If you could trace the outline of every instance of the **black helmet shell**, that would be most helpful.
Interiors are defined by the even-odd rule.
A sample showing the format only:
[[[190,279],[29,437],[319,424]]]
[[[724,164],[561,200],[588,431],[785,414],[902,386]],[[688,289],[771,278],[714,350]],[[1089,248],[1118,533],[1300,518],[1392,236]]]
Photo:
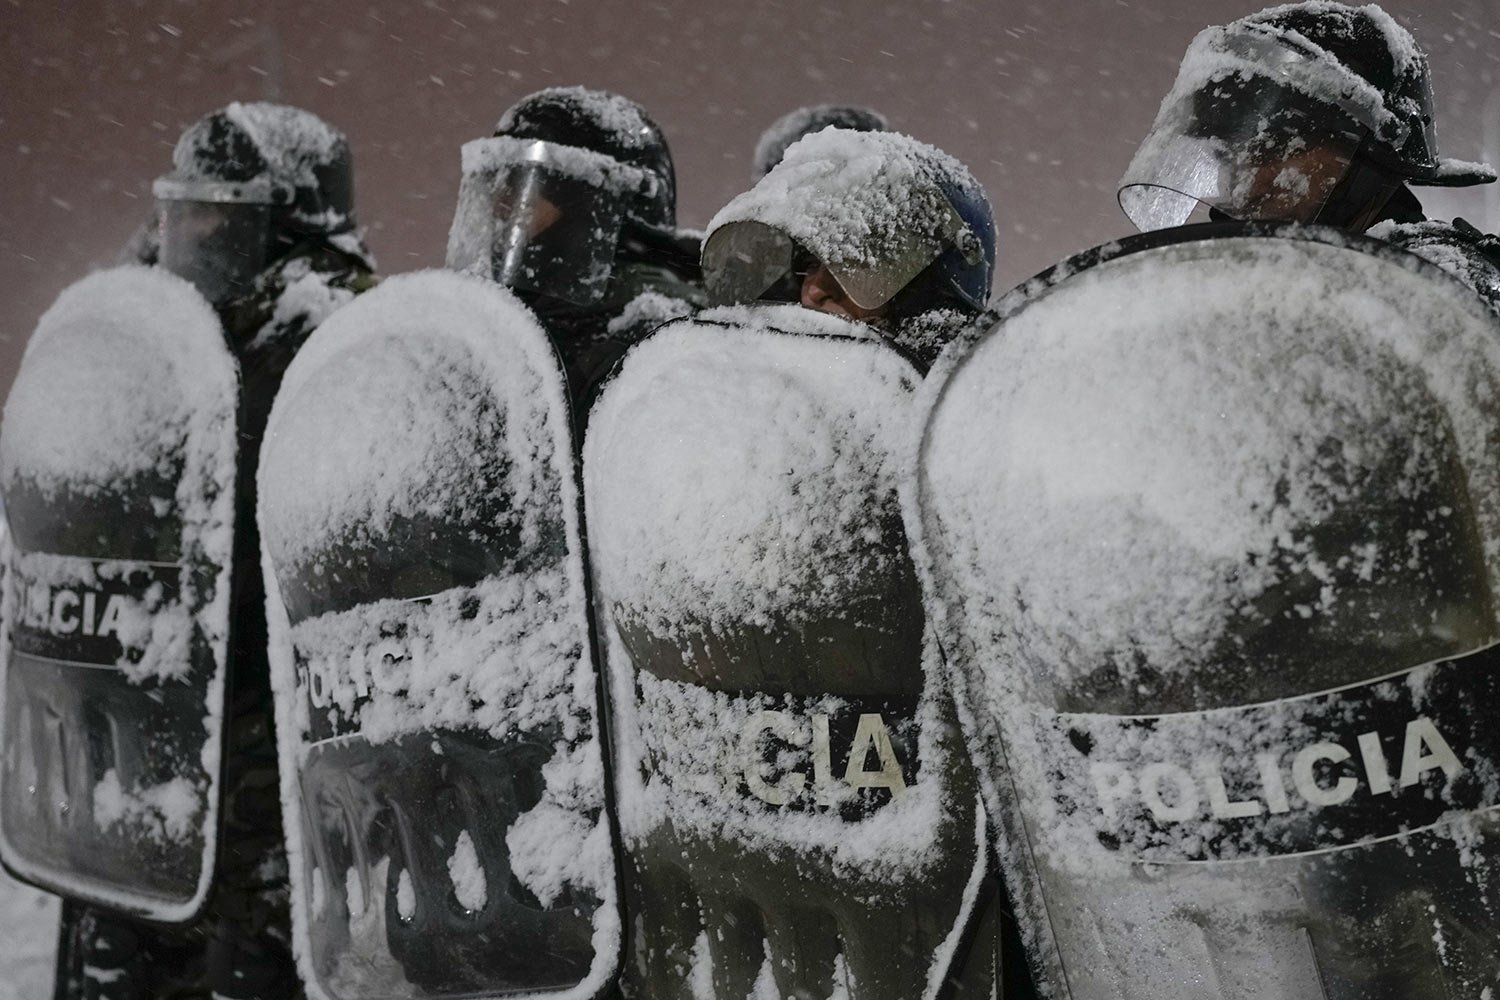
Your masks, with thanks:
[[[949,244],[935,263],[939,275],[950,294],[977,311],[985,309],[990,294],[996,258],[996,231],[992,208],[983,188],[967,169],[940,173],[937,183],[960,219],[968,228],[962,242]]]
[[[334,235],[354,228],[352,155],[345,135],[315,114],[296,107],[265,102],[235,103],[206,115],[183,133],[174,150],[172,180],[196,182],[248,182],[263,178],[269,183],[282,226],[307,232]]]
[[[778,118],[760,136],[754,151],[752,182],[759,180],[782,160],[788,147],[803,136],[819,131],[830,126],[851,131],[889,131],[890,127],[886,118],[875,110],[858,106],[822,104],[795,109]]]
[[[669,146],[660,128],[637,103],[617,94],[578,87],[544,89],[519,100],[501,116],[493,135],[536,140],[589,150],[643,170],[656,179],[652,190],[633,194],[625,208],[625,219],[654,232],[671,231],[675,226],[675,173]]]
[[[1375,4],[1354,7],[1328,0],[1310,0],[1267,9],[1229,24],[1226,29],[1258,29],[1289,47],[1326,63],[1330,84],[1337,86],[1342,75],[1350,90],[1362,82],[1376,91],[1389,118],[1389,127],[1377,131],[1370,152],[1382,166],[1415,184],[1462,186],[1494,181],[1494,171],[1482,165],[1442,159],[1438,156],[1434,127],[1433,95],[1427,58],[1409,32]]]

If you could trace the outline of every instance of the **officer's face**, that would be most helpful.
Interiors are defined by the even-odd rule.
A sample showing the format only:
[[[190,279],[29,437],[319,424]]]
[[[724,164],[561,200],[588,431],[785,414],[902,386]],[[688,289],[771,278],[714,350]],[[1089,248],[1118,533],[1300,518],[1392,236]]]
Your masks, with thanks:
[[[529,242],[553,226],[563,215],[562,209],[551,200],[536,192],[517,192],[503,185],[495,194],[492,209],[495,218],[504,222],[515,222],[517,229],[523,233],[525,242]]]
[[[1260,221],[1285,221],[1309,223],[1315,219],[1348,167],[1349,160],[1345,153],[1323,146],[1311,146],[1264,162],[1236,165],[1229,183],[1234,211],[1225,210],[1237,219]]]
[[[872,321],[880,319],[886,312],[887,304],[873,309],[863,309],[849,298],[825,264],[820,263],[807,274],[802,283],[800,297],[801,304],[805,307],[858,321]]]

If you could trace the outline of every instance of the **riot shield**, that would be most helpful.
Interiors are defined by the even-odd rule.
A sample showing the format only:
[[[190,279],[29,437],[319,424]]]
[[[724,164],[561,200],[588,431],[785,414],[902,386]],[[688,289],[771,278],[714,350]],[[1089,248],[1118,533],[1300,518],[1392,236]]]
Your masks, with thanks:
[[[0,438],[0,475],[11,532],[4,605],[3,796],[0,800],[0,856],[16,875],[54,892],[161,921],[186,921],[200,909],[212,878],[217,820],[233,523],[237,371],[212,308],[188,283],[163,271],[125,267],[94,274],[67,289],[38,323],[7,403]]]
[[[1325,231],[1230,226],[1178,231],[1099,250],[1027,285],[1001,304],[999,322],[946,353],[925,392],[925,425],[907,510],[965,723],[1037,963],[1055,997],[1258,1000],[1366,1000],[1487,996],[1500,985],[1500,739],[1500,635],[1495,596],[1500,557],[1500,328],[1475,296],[1432,266],[1374,241]]]
[[[309,992],[317,997],[597,996],[615,974],[620,937],[614,853],[609,822],[565,382],[553,349],[531,313],[507,291],[476,278],[436,270],[393,278],[340,310],[316,330],[289,369],[271,416],[262,453],[259,507],[298,956]]]
[[[983,883],[983,818],[971,769],[953,739],[952,700],[942,686],[897,503],[895,465],[920,373],[860,325],[793,306],[722,310],[667,325],[629,353],[592,411],[583,461],[597,625],[609,684],[630,935],[623,981],[632,995],[653,998],[784,996],[906,1000],[938,993]]]

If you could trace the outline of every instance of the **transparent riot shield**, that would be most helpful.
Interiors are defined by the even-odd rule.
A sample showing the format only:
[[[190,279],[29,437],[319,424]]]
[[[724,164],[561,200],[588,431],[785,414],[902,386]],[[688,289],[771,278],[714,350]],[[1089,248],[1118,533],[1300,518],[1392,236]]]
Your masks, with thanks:
[[[795,307],[727,310],[667,325],[629,353],[592,412],[583,460],[597,623],[609,681],[630,932],[624,976],[631,995],[654,998],[795,996],[912,999],[941,990],[984,878],[983,819],[972,772],[956,741],[951,699],[943,687],[896,499],[896,456],[910,417],[919,371],[863,327]]]
[[[1495,591],[1500,552],[1500,324],[1471,293],[1435,268],[1374,241],[1310,229],[1260,229],[1236,225],[1188,229],[1101,249],[1025,286],[1002,304],[998,323],[946,353],[926,390],[924,427],[907,520],[920,524],[919,557],[981,775],[1038,966],[1057,997],[1170,1000],[1384,1000],[1487,996],[1500,987],[1500,654]]]
[[[96,273],[68,288],[38,323],[8,401],[0,441],[0,477],[11,533],[4,607],[3,778],[0,783],[0,855],[15,874],[50,891],[162,921],[189,920],[203,903],[212,877],[217,819],[233,525],[237,372],[213,310],[187,282],[159,270],[128,267]]]
[[[499,286],[448,272],[424,272],[391,279],[333,315],[315,332],[289,369],[270,419],[261,462],[259,519],[263,542],[295,929],[304,981],[317,997],[597,996],[615,974],[620,938],[615,867],[602,758],[565,383],[553,350],[531,313]]]

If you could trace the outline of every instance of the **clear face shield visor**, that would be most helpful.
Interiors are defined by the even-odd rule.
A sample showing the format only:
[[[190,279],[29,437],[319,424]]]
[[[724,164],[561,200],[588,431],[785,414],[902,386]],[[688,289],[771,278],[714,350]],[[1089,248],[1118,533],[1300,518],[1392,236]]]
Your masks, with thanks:
[[[1313,97],[1308,82],[1319,72],[1312,58],[1263,33],[1222,33],[1195,41],[1172,93],[1180,96],[1165,102],[1151,130],[1122,178],[1119,194],[1121,207],[1140,230],[1151,231],[1185,224],[1204,206],[1240,221],[1314,222],[1346,174],[1363,139],[1378,125],[1370,108],[1342,93]],[[1196,79],[1188,71],[1195,66],[1204,70]]]
[[[468,143],[464,149],[464,174],[448,246],[447,267],[480,274],[501,284],[585,307],[600,300],[607,288],[623,222],[624,203],[633,193],[650,188],[651,175],[590,151],[540,142],[500,137]]]
[[[219,305],[249,290],[267,264],[274,197],[269,184],[182,180],[166,176],[155,181],[153,191],[158,203],[160,234],[159,266],[191,282],[212,304]]]
[[[898,227],[887,234],[869,260],[842,260],[832,246],[825,246],[815,219],[810,221],[807,230],[793,234],[762,222],[748,220],[725,223],[713,231],[705,242],[702,253],[703,275],[711,304],[722,305],[756,301],[789,275],[806,278],[795,273],[799,244],[826,267],[850,301],[863,310],[877,310],[888,303],[939,257],[948,244],[977,248],[977,240],[950,205],[945,203],[933,233]]]

